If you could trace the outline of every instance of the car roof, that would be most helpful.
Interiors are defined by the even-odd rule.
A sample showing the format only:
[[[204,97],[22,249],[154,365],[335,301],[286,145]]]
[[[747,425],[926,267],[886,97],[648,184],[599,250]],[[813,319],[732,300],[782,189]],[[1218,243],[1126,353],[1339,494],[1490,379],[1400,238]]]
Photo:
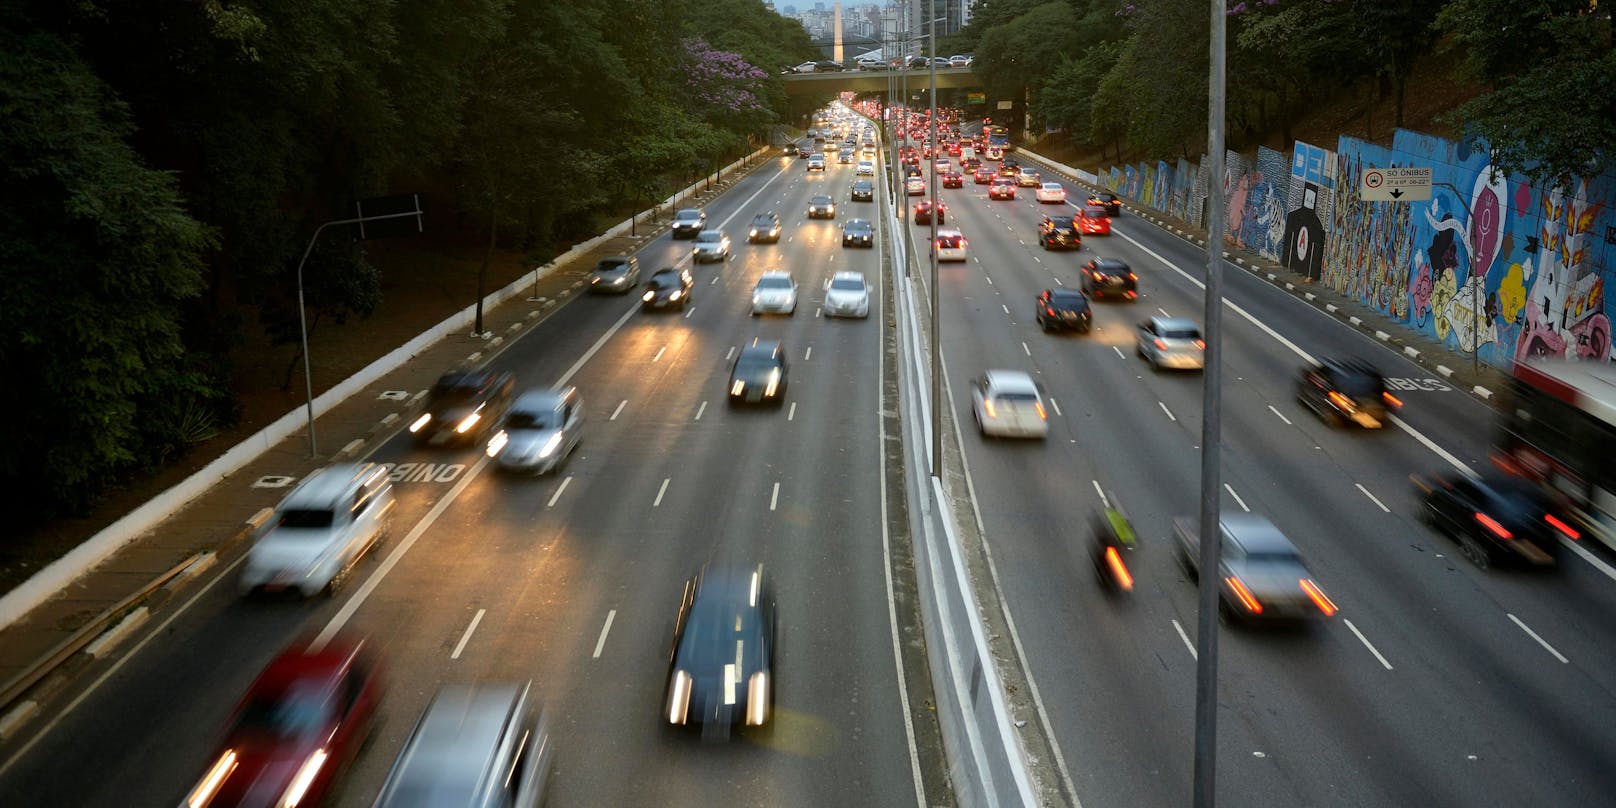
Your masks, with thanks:
[[[710,235],[719,236],[723,236],[723,231],[719,229],[707,229],[701,231],[697,236],[706,236]]]
[[[512,407],[512,412],[533,411],[549,411],[559,408],[571,394],[574,388],[566,387],[562,388],[534,389],[526,391],[519,395]]]
[[[937,231],[937,236],[941,238],[946,236],[950,237],[957,236],[963,237],[963,233],[958,228],[939,228]]]
[[[999,370],[989,370],[984,374],[989,386],[998,392],[1021,392],[1037,394],[1038,390],[1030,375],[1023,371],[1015,370],[997,369]]]
[[[326,643],[317,649],[306,641],[300,641],[270,661],[251,686],[248,695],[285,692],[293,683],[317,679],[334,684],[358,655],[363,646],[363,641],[354,641],[340,635],[337,639]]]
[[[1233,538],[1248,554],[1258,554],[1273,555],[1278,554],[1297,555],[1295,547],[1271,521],[1264,517],[1255,514],[1241,513],[1225,513],[1219,517],[1224,533]]]
[[[1200,327],[1197,321],[1187,318],[1158,316],[1154,316],[1149,319],[1154,323],[1157,328],[1167,330],[1190,329],[1198,331]]]
[[[856,226],[868,227],[872,225],[869,220],[861,218],[853,218],[846,221],[843,228],[848,228]]]
[[[778,218],[774,212],[771,211],[755,214],[754,220],[767,218],[772,219]]]
[[[737,358],[756,357],[760,356],[777,357],[783,350],[780,341],[755,339],[752,344],[744,346]]]
[[[1066,287],[1045,290],[1051,294],[1052,299],[1059,299],[1074,300],[1078,299],[1087,300],[1086,296],[1080,291]]]
[[[283,506],[298,507],[332,507],[341,501],[347,494],[351,485],[377,474],[386,474],[385,469],[374,464],[338,463],[316,471],[300,483],[283,501]]]
[[[504,773],[495,769],[496,756],[508,725],[521,717],[517,714],[525,701],[526,685],[481,683],[469,685],[447,685],[439,690],[418,722],[383,791],[381,804],[430,804],[450,796],[448,789],[456,789],[455,797],[464,801],[472,795],[458,793],[458,788],[470,787],[480,794],[490,776],[497,777]]]
[[[811,197],[811,202],[818,202],[822,200],[827,201],[832,201],[831,196],[823,194],[819,194]]]
[[[1130,269],[1129,265],[1124,261],[1116,258],[1097,258],[1092,262],[1095,268],[1102,270],[1126,270]]]

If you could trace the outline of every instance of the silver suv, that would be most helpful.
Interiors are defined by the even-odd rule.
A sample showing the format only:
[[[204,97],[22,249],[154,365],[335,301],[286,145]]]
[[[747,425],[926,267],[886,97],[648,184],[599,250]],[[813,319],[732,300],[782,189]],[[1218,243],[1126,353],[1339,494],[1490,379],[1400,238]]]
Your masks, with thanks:
[[[555,752],[546,719],[530,699],[531,683],[452,685],[441,687],[414,728],[375,802],[376,808],[433,808],[450,805],[471,808],[528,808],[541,805]]]
[[[268,528],[247,554],[239,584],[243,595],[261,592],[295,592],[307,597],[335,589],[359,559],[381,541],[388,531],[395,502],[387,468],[372,464],[338,464],[314,473],[297,487],[278,506]]]

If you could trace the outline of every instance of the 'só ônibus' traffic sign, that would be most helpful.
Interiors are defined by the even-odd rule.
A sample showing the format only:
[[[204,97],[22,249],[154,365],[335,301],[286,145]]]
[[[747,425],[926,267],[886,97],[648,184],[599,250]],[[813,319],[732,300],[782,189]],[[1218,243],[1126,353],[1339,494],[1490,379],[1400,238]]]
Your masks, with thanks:
[[[1392,201],[1396,202],[1429,200],[1431,196],[1432,176],[1431,167],[1394,167],[1386,168],[1369,167],[1362,169],[1359,186],[1360,200],[1365,201]]]

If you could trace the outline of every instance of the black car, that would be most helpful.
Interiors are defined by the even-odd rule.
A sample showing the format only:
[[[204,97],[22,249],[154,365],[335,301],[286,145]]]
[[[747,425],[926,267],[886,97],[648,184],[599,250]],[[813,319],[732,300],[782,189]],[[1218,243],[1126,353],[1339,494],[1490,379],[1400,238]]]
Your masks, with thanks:
[[[913,211],[913,222],[917,225],[930,225],[932,217],[933,206],[930,200],[923,200],[915,204]],[[939,201],[936,205],[937,223],[940,226],[946,223],[946,204]]]
[[[1296,387],[1297,401],[1312,410],[1331,426],[1354,424],[1367,428],[1380,428],[1386,424],[1389,412],[1401,407],[1401,401],[1386,390],[1384,380],[1377,368],[1361,359],[1324,358],[1318,364],[1301,368]]]
[[[664,267],[652,274],[641,297],[643,309],[656,309],[675,307],[683,310],[689,303],[694,283],[694,279],[689,270]]]
[[[807,158],[815,153],[813,146],[809,144],[800,144],[796,147],[798,158],[801,159]]]
[[[836,207],[834,200],[828,195],[815,195],[810,198],[807,213],[808,219],[825,218],[835,219]]]
[[[730,403],[772,403],[778,405],[783,403],[788,383],[788,364],[783,348],[778,341],[754,340],[752,344],[743,348],[737,357],[731,371],[728,391]]]
[[[638,284],[640,273],[637,257],[632,256],[609,256],[599,260],[591,275],[590,282],[590,292],[595,293],[611,292],[625,294],[633,289]]]
[[[1046,216],[1042,219],[1039,229],[1039,240],[1043,250],[1064,249],[1080,249],[1082,240],[1079,226],[1073,216]]]
[[[1100,192],[1090,196],[1088,204],[1092,206],[1103,207],[1109,215],[1115,217],[1120,216],[1122,208],[1122,202],[1116,194],[1108,192]]]
[[[856,218],[850,220],[843,226],[842,237],[842,247],[852,246],[873,247],[873,227],[868,220]]]
[[[700,209],[681,209],[675,213],[672,224],[672,237],[676,239],[693,238],[705,228],[706,214]]]
[[[841,72],[845,69],[842,63],[832,60],[820,60],[815,62],[815,67],[814,72]]]
[[[1131,301],[1137,300],[1137,277],[1126,262],[1113,258],[1100,258],[1088,262],[1081,271],[1081,284],[1083,292],[1092,299],[1109,298],[1119,298]]]
[[[874,191],[873,182],[869,180],[860,180],[853,183],[851,191],[851,200],[867,202],[873,201]]]
[[[756,215],[750,225],[748,240],[752,243],[766,242],[775,243],[779,241],[782,230],[779,217],[771,212]]]
[[[477,442],[501,421],[514,399],[514,376],[507,372],[477,371],[452,371],[442,375],[429,392],[423,411],[408,427],[419,443],[444,444],[458,442]]]
[[[1087,298],[1080,292],[1065,288],[1044,290],[1036,299],[1036,318],[1039,326],[1046,332],[1059,329],[1071,329],[1083,333],[1089,332],[1092,324],[1092,312]]]
[[[1493,470],[1477,479],[1458,473],[1426,480],[1414,476],[1414,483],[1423,490],[1422,516],[1426,522],[1458,541],[1461,554],[1483,569],[1507,559],[1519,560],[1538,567],[1556,564],[1560,536],[1575,540],[1581,536],[1571,521],[1543,489],[1529,480]]]
[[[950,171],[942,177],[942,187],[946,189],[952,188],[956,189],[963,188],[963,175],[956,171]]]
[[[733,726],[762,727],[771,721],[774,698],[773,670],[776,626],[775,602],[772,587],[761,566],[748,567],[714,563],[686,582],[675,622],[662,717],[669,726],[701,726],[703,736],[725,737]]]

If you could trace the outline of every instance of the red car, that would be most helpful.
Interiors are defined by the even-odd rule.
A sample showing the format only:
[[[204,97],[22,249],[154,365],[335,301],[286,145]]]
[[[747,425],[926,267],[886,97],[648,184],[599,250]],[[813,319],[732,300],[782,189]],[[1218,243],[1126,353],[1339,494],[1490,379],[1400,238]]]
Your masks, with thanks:
[[[1078,223],[1080,231],[1083,235],[1109,235],[1111,231],[1110,218],[1103,207],[1095,206],[1088,206],[1077,211],[1075,217]]]
[[[995,172],[991,169],[983,167],[975,170],[973,177],[975,184],[990,184],[995,176]]]
[[[916,225],[929,225],[931,221],[932,203],[928,200],[922,200],[914,205],[913,220]],[[946,222],[946,203],[937,202],[937,222],[939,226]]]
[[[960,156],[962,152],[962,148],[958,142],[952,142],[947,145],[946,149],[948,154],[954,156]]]
[[[184,802],[188,806],[273,806],[318,804],[340,771],[349,764],[370,733],[382,689],[377,665],[359,641],[338,637],[317,650],[305,641],[294,645],[271,662],[249,688],[231,718],[224,739],[211,765]]]
[[[949,188],[963,188],[963,175],[956,171],[951,171],[944,175],[942,181],[942,187],[946,189]]]
[[[1008,200],[1013,200],[1016,198],[1017,188],[1013,180],[1002,178],[995,178],[990,186],[989,195],[989,199]]]

